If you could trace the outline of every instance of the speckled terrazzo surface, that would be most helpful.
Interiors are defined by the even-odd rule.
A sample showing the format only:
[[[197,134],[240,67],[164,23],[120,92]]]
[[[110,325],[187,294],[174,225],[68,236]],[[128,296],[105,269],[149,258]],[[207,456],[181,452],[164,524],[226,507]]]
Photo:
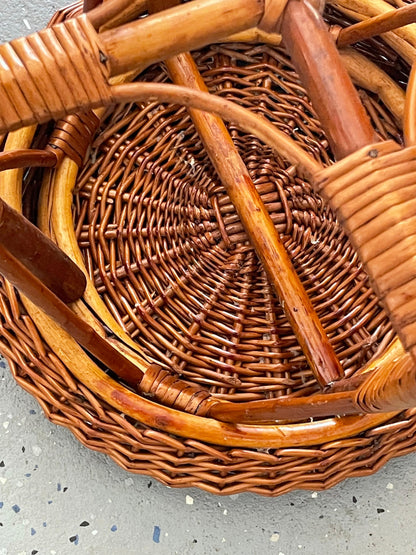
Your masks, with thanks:
[[[239,553],[248,554],[275,553],[279,555],[308,554],[408,554],[416,552],[416,454],[392,461],[373,477],[362,479],[351,479],[324,493],[298,492],[276,499],[265,499],[249,494],[220,498],[195,490],[171,490],[146,477],[130,475],[119,468],[106,456],[88,450],[78,443],[68,430],[54,426],[45,419],[36,401],[15,384],[4,361],[0,361],[0,554],[65,554],[69,553],[126,554],[184,554]],[[0,42],[41,28],[56,9],[65,5],[65,1],[40,0],[35,3],[0,0]]]

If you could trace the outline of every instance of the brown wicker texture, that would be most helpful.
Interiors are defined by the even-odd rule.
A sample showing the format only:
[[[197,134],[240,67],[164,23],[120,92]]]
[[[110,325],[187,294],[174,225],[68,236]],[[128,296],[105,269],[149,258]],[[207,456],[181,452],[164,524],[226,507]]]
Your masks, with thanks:
[[[101,334],[139,361],[149,383],[162,368],[183,378],[181,410],[201,414],[203,402],[311,398],[321,391],[265,272],[184,106],[138,102],[108,109],[93,140],[92,147],[76,181],[72,199],[59,189],[59,171],[44,170],[38,224],[66,251],[65,230],[75,235],[89,279],[86,296],[73,308]],[[50,421],[66,426],[88,447],[108,454],[127,471],[153,476],[173,488],[194,486],[220,495],[249,491],[273,497],[297,488],[327,489],[347,477],[373,474],[389,459],[415,450],[416,409],[399,413],[331,418],[236,427],[218,424],[216,431],[224,440],[212,443],[203,436],[204,419],[196,415],[189,426],[202,422],[191,435],[185,427],[172,433],[171,413],[162,411],[147,425],[157,403],[128,393],[128,387],[110,371],[107,383],[113,388],[112,405],[102,400],[102,391],[82,378],[83,369],[76,366],[82,355],[74,351],[73,362],[59,347],[53,348],[38,312],[25,300],[21,301],[7,281],[0,288],[1,335],[0,350],[7,358],[17,382],[37,398]],[[328,205],[294,167],[254,137],[229,124],[231,136],[268,211],[348,378],[358,377],[368,363],[376,364],[389,349],[405,359],[389,321],[347,236]],[[233,43],[212,45],[193,54],[209,91],[261,114],[327,167],[333,161],[326,137],[284,49],[268,45]],[[98,121],[93,115],[81,114],[59,122],[49,141],[48,150],[61,151],[79,164]],[[400,118],[370,88],[359,93],[380,138],[401,142]],[[398,56],[389,45],[372,40],[371,57],[398,82],[406,78],[407,63],[390,64]],[[139,77],[141,81],[164,82],[169,80],[164,65],[152,65]],[[166,374],[156,394],[169,407],[176,378]],[[56,218],[61,204],[73,203],[72,217],[58,226]],[[343,22],[338,12],[328,12],[331,23]],[[74,174],[73,163],[66,159],[63,171]],[[31,194],[22,200],[34,204]],[[30,133],[22,141],[31,142]]]

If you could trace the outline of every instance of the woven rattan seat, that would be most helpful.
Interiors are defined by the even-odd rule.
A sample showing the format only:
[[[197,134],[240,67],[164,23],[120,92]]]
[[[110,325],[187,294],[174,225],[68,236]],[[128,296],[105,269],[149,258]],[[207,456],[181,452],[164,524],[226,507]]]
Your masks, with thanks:
[[[410,25],[407,34],[401,30],[342,51],[342,59],[354,81],[375,134],[373,143],[337,162],[330,140],[278,34],[262,35],[263,42],[241,35],[194,50],[193,58],[210,94],[237,104],[274,126],[301,147],[318,170],[311,176],[304,164],[265,143],[265,134],[253,135],[231,116],[227,128],[320,321],[344,375],[323,384],[306,353],[252,239],[210,157],[210,153],[184,100],[181,105],[152,97],[131,101],[129,94],[117,97],[119,84],[106,88],[92,58],[84,62],[95,69],[97,91],[77,91],[65,117],[58,100],[47,108],[56,121],[49,125],[28,127],[5,134],[0,167],[8,152],[31,148],[44,153],[40,170],[0,172],[0,197],[27,216],[73,260],[88,278],[84,296],[70,305],[72,312],[94,331],[97,337],[145,374],[139,387],[119,367],[117,358],[111,366],[45,314],[45,306],[17,292],[7,271],[0,287],[0,349],[18,383],[37,398],[49,420],[66,427],[88,448],[105,452],[127,471],[150,475],[172,487],[195,486],[214,493],[229,494],[246,491],[273,496],[298,488],[323,490],[348,477],[372,474],[390,458],[415,450],[414,430],[416,423],[412,386],[414,381],[412,287],[408,274],[401,281],[394,276],[394,261],[378,262],[383,246],[397,245],[397,267],[413,259],[406,249],[412,238],[412,211],[414,148],[408,134],[404,139],[405,92],[416,33]],[[345,2],[329,2],[323,16],[335,35],[354,20],[376,15],[388,5],[383,1],[353,13]],[[172,65],[152,61],[122,79],[161,85],[171,82]],[[78,5],[58,13],[52,23],[74,20],[83,7]],[[367,230],[366,223],[378,219],[390,222],[386,229]],[[36,107],[33,121],[28,117],[22,124],[51,120]],[[8,130],[20,127],[0,110],[0,117]],[[106,50],[99,45],[91,49],[107,65]],[[91,43],[87,18],[79,27]],[[409,211],[396,215],[396,203]],[[364,196],[377,191],[377,202]],[[393,207],[383,205],[395,194]],[[379,232],[385,243],[376,245]]]

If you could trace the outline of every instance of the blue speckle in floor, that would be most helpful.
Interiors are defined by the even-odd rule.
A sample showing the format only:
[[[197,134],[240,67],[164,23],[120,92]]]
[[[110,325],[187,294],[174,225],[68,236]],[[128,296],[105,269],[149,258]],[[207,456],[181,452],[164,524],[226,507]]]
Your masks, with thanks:
[[[111,528],[111,530],[112,532],[116,532],[117,530],[117,526],[114,524]]]
[[[57,491],[60,492],[61,490],[61,485],[59,482],[57,485]]]
[[[46,527],[47,525],[47,523],[45,522],[43,522],[43,527]]]
[[[31,528],[31,536],[34,536],[36,534],[36,530],[33,528]]]
[[[28,478],[31,477],[31,473],[26,473],[25,476],[26,477]]]
[[[2,502],[0,502],[0,509],[3,508],[4,503]]]
[[[20,512],[20,507],[16,504],[12,506],[12,510],[16,513]]]
[[[159,526],[154,526],[153,536],[153,540],[155,543],[159,543],[160,541],[160,533],[161,531]]]

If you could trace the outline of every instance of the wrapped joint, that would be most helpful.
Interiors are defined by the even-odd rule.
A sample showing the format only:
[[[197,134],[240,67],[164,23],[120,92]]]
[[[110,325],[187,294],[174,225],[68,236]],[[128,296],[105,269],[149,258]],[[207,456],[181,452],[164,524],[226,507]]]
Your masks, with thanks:
[[[382,302],[405,349],[416,362],[416,147],[412,146],[403,149],[392,140],[365,147],[315,176],[317,190],[327,199],[347,233],[370,277],[374,289]],[[409,373],[404,364],[395,370],[396,399],[405,399],[399,408],[416,403],[416,386],[410,385],[416,382],[416,367],[414,363]],[[376,383],[377,394],[371,394],[378,402],[370,402],[371,407],[376,407],[380,410],[394,405],[381,394],[381,382],[375,377],[367,388],[369,392]]]
[[[81,167],[89,147],[96,132],[99,126],[100,121],[93,111],[89,111],[83,113],[70,115],[65,118],[57,122],[48,142],[47,149],[53,151],[56,155],[59,162],[66,156],[70,158],[80,167]]]
[[[211,405],[218,401],[213,400],[209,392],[205,389],[189,384],[154,363],[146,371],[140,385],[142,393],[151,397],[162,405],[174,408],[178,410],[197,415],[202,416],[206,415]]]
[[[83,15],[37,33],[0,45],[0,95],[2,100],[0,104],[0,133],[36,123],[43,123],[52,119],[59,119],[81,107],[86,110],[91,108],[110,104],[112,100],[111,90],[108,81],[108,68],[102,60],[102,48],[99,37],[87,18]]]

